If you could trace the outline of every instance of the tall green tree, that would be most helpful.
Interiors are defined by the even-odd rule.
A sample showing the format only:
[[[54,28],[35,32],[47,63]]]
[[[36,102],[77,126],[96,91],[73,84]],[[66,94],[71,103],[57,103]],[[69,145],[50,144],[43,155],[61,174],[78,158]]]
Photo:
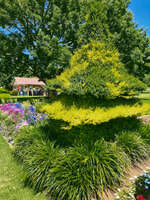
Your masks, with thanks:
[[[16,38],[12,38],[7,36],[3,34],[0,34],[0,86],[3,86],[10,87],[13,77],[17,75],[20,76],[21,76],[27,73],[28,71],[29,60],[28,59],[28,55],[24,54],[24,49],[20,43]]]
[[[23,69],[26,73],[26,68],[30,69],[31,74],[38,76],[44,80],[48,78],[52,77],[59,73],[69,64],[69,60],[74,49],[77,48],[78,42],[78,31],[81,19],[80,20],[82,3],[78,0],[54,0],[14,0],[0,0],[0,30],[1,38],[4,34],[7,42],[10,40],[15,42],[15,48],[9,48],[11,52],[10,59],[14,59],[14,66],[11,62],[11,66],[14,70],[16,66]],[[16,62],[16,55],[12,55],[13,50],[18,55],[18,59],[22,62],[22,54],[27,55],[28,59],[29,60],[24,63],[24,67]],[[10,65],[7,60],[7,52],[4,59],[0,61],[2,66],[2,63],[6,63]],[[5,43],[5,38],[2,46],[9,45]]]
[[[54,77],[62,72],[69,64],[70,59],[75,50],[79,49],[84,44],[88,44],[91,39],[112,43],[119,51],[121,61],[123,62],[128,72],[138,77],[142,80],[145,73],[149,73],[150,69],[149,62],[149,39],[144,30],[137,28],[137,25],[133,21],[132,13],[128,10],[128,6],[131,0],[50,0],[0,0],[0,32],[1,46],[0,61],[1,71],[7,72],[10,71],[11,77],[23,74],[37,76],[44,80]]]
[[[81,29],[82,35],[81,39],[81,43],[87,43],[92,38],[100,41],[104,40],[108,42],[113,43],[118,50],[119,51],[121,60],[125,65],[129,72],[137,76],[141,79],[143,79],[145,73],[150,72],[150,68],[148,59],[149,55],[146,53],[149,52],[149,46],[150,40],[146,33],[143,29],[137,28],[137,26],[134,22],[132,13],[128,9],[128,5],[129,7],[130,0],[100,0],[102,1],[96,0],[92,0],[87,3],[85,14],[85,23],[82,24]]]

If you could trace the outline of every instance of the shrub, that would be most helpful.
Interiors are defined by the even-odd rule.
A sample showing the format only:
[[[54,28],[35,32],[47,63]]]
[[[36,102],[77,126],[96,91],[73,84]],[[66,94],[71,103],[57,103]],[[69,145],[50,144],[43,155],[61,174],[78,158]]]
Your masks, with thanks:
[[[148,85],[149,88],[150,86],[150,74],[145,74],[144,81],[143,79],[144,83]]]
[[[140,161],[146,158],[150,153],[150,147],[144,143],[144,140],[138,135],[134,133],[129,132],[125,132],[123,133],[119,136],[116,137],[116,139],[117,145],[121,146],[125,152],[131,159],[133,162]]]
[[[12,92],[11,90],[11,95],[13,96],[17,96],[18,95],[18,91],[17,90],[13,90]]]
[[[40,192],[38,191],[43,191],[46,187],[47,177],[48,179],[48,174],[50,173],[50,169],[52,168],[54,160],[57,158],[57,154],[59,154],[59,148],[55,146],[55,144],[49,141],[37,140],[36,139],[36,143],[33,145],[31,145],[30,150],[28,153],[28,155],[24,161],[25,179],[25,183],[33,187],[35,191]]]
[[[144,141],[148,144],[150,145],[150,124],[142,124],[144,125],[140,126],[139,131],[139,133]]]
[[[66,153],[62,153],[56,160],[53,165],[53,167],[50,171],[47,181],[47,190],[53,199],[58,199],[65,200],[63,199],[72,200],[90,200],[93,195],[97,199],[99,199],[101,194],[103,193],[105,189],[110,187],[111,189],[120,181],[120,177],[123,175],[125,168],[130,162],[125,153],[119,148],[115,144],[109,143],[102,141],[97,141],[92,147],[88,148],[88,146],[80,145],[82,146],[76,146],[68,149]]]
[[[50,96],[55,93],[53,92],[55,91],[60,88],[61,88],[61,82],[60,81],[56,79],[51,79],[53,80],[48,80],[47,83],[46,87],[45,85],[45,90],[49,97]],[[50,81],[50,85],[49,83]]]
[[[0,95],[0,99],[6,99],[10,98],[10,94],[2,93]]]
[[[0,94],[7,93],[8,94],[9,93],[6,89],[2,88],[0,88]]]
[[[79,98],[76,96],[67,96],[61,95],[56,98],[52,99],[51,103],[41,106],[43,107],[39,110],[42,112],[47,114],[52,118],[58,120],[62,120],[69,123],[72,126],[74,126],[86,124],[94,124],[94,125],[109,121],[109,120],[114,119],[120,117],[126,117],[148,113],[150,110],[150,106],[148,103],[142,104],[141,103],[136,101],[137,100],[122,100],[104,101],[89,96],[88,98],[81,97]]]
[[[35,126],[29,126],[25,127],[27,126],[23,127],[18,131],[18,133],[15,137],[14,147],[13,152],[15,156],[19,161],[24,162],[26,158],[27,160],[28,153],[30,150],[31,145],[35,144],[36,142],[37,141],[42,139],[42,135],[39,131]]]
[[[59,82],[59,86],[62,89],[63,93],[79,95],[79,96],[84,95],[91,95],[97,97],[97,98],[102,97],[107,97],[112,98],[122,96],[127,94],[130,95],[134,95],[137,91],[141,91],[145,89],[146,85],[139,80],[133,76],[128,74],[124,66],[120,61],[119,57],[119,53],[110,44],[108,45],[104,43],[96,41],[92,41],[88,44],[82,46],[79,50],[75,52],[74,56],[73,56],[70,64],[70,68],[68,68],[59,76],[56,79],[49,81],[49,88],[53,87],[54,83]]]
[[[0,88],[0,104],[3,100],[4,99],[10,98],[10,94],[9,93],[6,89],[2,88]]]

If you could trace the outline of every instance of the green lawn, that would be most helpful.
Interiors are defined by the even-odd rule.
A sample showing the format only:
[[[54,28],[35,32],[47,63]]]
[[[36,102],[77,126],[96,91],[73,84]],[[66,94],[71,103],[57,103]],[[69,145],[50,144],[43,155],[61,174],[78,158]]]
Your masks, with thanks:
[[[138,95],[138,98],[144,103],[150,103],[150,91],[146,91]]]
[[[0,134],[0,200],[46,200],[46,197],[42,194],[34,194],[34,192],[30,189],[23,186],[21,172],[22,174],[21,166],[19,166],[17,162],[13,159],[13,157],[11,153],[11,150],[8,145],[2,137]]]
[[[141,99],[150,99],[150,92],[144,92],[146,93],[141,93],[138,97]]]

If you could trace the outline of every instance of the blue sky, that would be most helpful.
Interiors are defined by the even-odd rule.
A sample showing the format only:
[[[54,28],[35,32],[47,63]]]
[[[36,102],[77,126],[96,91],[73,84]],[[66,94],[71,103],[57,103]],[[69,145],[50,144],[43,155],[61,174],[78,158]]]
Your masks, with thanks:
[[[138,27],[143,27],[145,30],[147,27],[148,31],[147,32],[150,36],[150,0],[131,0],[131,5],[130,3],[129,9],[133,12],[135,24],[136,23],[140,26]]]

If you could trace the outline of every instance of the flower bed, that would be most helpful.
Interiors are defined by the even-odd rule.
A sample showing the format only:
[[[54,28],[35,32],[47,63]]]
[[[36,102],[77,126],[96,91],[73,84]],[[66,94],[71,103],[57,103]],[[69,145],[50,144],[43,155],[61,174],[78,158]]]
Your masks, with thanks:
[[[128,200],[126,199],[135,200],[150,200],[150,172],[142,174],[138,177],[133,178],[130,184],[129,189],[125,189],[121,191],[117,194],[116,195],[116,200],[118,199],[121,200]]]
[[[0,104],[0,132],[6,137],[7,141],[13,143],[13,137],[22,126],[33,124],[37,123],[37,121],[41,120],[47,116],[48,115],[42,115],[36,112],[35,108],[32,105],[26,106],[20,103],[11,103],[7,104]]]

